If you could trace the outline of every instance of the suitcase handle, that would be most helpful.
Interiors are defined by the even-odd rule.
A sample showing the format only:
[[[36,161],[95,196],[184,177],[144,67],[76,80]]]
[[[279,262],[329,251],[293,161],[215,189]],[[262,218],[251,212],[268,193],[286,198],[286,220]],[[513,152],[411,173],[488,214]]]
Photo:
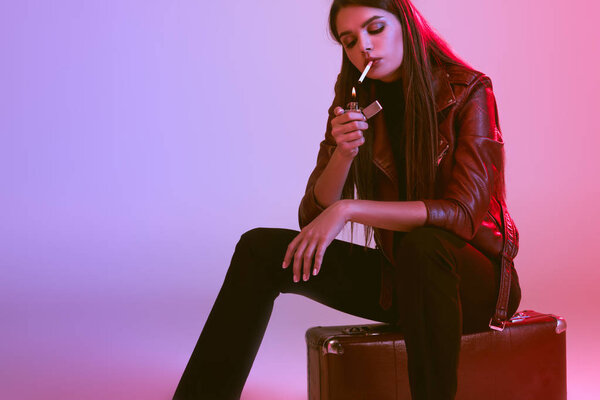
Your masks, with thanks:
[[[358,334],[373,334],[372,332],[370,333],[368,332],[372,331],[372,327],[366,326],[353,326],[343,330],[344,335],[345,334],[349,334],[353,335]]]
[[[385,332],[381,330],[381,329],[388,325],[380,325],[370,326],[367,325],[363,326],[353,326],[343,329],[341,334],[336,334],[338,335],[328,337],[323,341],[322,350],[323,354],[343,354],[344,350],[343,345],[337,340],[333,338],[340,338],[338,337],[351,336],[361,335],[368,336],[375,336],[380,335]],[[376,327],[380,330],[375,332]]]
[[[342,334],[347,335],[379,335],[390,331],[398,328],[396,326],[389,324],[373,324],[375,325],[353,326],[349,327],[342,330]]]

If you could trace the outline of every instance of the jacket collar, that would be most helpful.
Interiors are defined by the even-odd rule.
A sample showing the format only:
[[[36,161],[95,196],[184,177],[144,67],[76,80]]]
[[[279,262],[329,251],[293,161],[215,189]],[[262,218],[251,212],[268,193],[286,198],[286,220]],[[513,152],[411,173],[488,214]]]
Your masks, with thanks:
[[[433,92],[435,98],[436,112],[440,112],[452,104],[456,103],[456,99],[450,84],[449,79],[450,75],[445,68],[441,66],[438,66],[433,68],[432,75]]]
[[[398,189],[398,176],[394,162],[394,158],[389,137],[386,130],[383,113],[378,113],[373,119],[374,128],[373,157],[373,162],[387,177],[396,189]],[[436,112],[439,112],[457,102],[449,81],[449,74],[443,66],[436,66],[432,72],[432,82],[435,101]]]

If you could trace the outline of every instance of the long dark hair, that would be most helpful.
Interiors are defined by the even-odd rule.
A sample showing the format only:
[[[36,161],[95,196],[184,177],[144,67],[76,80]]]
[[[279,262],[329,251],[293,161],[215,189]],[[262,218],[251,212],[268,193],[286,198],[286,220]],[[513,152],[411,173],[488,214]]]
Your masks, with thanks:
[[[435,66],[444,63],[448,63],[471,68],[453,52],[449,46],[430,26],[410,0],[333,0],[329,16],[329,30],[333,38],[341,44],[336,27],[336,18],[339,11],[344,7],[356,5],[382,9],[395,15],[401,23],[404,48],[401,75],[405,109],[402,111],[405,119],[401,122],[405,138],[406,200],[415,200],[432,198],[437,164],[438,123],[433,90],[432,73]],[[372,155],[372,140],[368,140],[371,135],[366,131],[365,136],[367,140],[353,161],[352,172],[348,177],[342,193],[342,198],[355,198],[355,188],[358,199],[374,199],[374,187]],[[342,48],[342,63],[337,90],[343,99],[349,99],[352,86],[356,86],[360,73],[350,61]],[[358,99],[361,106],[367,106],[373,82],[367,78],[363,83]],[[365,241],[367,245],[372,235],[372,227],[365,228]]]

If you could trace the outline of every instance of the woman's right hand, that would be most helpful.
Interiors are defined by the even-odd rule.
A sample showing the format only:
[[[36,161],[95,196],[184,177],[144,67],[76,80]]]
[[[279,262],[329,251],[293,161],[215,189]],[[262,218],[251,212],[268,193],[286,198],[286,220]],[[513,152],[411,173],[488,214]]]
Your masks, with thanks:
[[[359,148],[365,141],[363,131],[367,129],[368,125],[364,116],[361,112],[353,111],[346,112],[342,107],[335,107],[334,112],[335,116],[331,121],[332,128],[331,133],[336,142],[337,146],[335,151],[341,156],[347,159],[351,160],[358,154]]]

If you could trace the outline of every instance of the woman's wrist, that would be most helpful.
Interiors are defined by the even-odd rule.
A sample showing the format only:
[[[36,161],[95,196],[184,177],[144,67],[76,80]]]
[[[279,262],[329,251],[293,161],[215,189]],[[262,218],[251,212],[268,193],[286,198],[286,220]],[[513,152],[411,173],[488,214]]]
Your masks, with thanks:
[[[339,146],[338,148],[337,146],[332,155],[332,159],[335,158],[340,163],[347,164],[344,166],[349,167],[352,162],[354,158],[355,157],[350,157],[344,156],[339,150]]]
[[[344,220],[346,223],[351,221],[352,216],[353,208],[355,201],[351,199],[343,199],[335,202],[335,205],[339,211],[339,213],[343,216]]]

